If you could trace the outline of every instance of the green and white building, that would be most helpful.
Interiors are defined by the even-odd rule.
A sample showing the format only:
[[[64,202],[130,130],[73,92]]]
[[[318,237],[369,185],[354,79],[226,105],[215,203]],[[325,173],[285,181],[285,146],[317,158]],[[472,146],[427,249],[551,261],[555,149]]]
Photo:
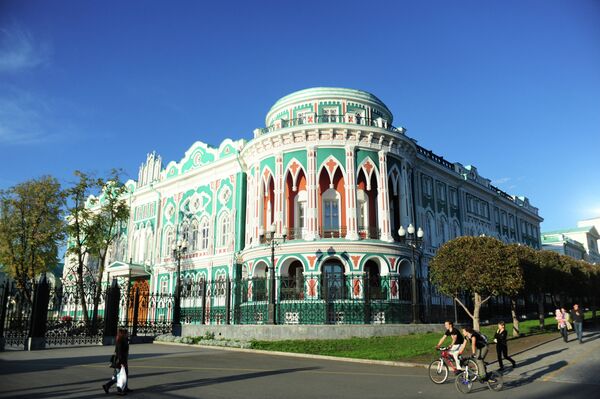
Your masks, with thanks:
[[[132,276],[138,285],[157,293],[171,293],[175,290],[177,263],[172,251],[173,244],[183,237],[187,240],[187,251],[181,259],[181,275],[183,283],[206,281],[245,281],[243,293],[230,300],[250,304],[267,300],[256,293],[273,267],[277,282],[276,297],[281,309],[279,323],[336,322],[331,320],[303,320],[294,309],[303,304],[329,300],[362,300],[376,290],[376,299],[390,303],[401,300],[399,281],[414,274],[426,279],[429,261],[441,244],[460,235],[487,235],[540,248],[540,214],[527,198],[510,195],[495,187],[472,166],[450,161],[420,146],[402,127],[395,127],[392,113],[380,99],[364,91],[341,88],[312,88],[293,93],[278,100],[267,113],[264,128],[254,129],[251,139],[225,140],[216,149],[199,141],[192,144],[181,160],[163,165],[161,157],[152,152],[141,166],[137,181],[129,181],[131,217],[121,237],[108,254],[105,281],[117,276]],[[411,225],[424,231],[423,247],[414,252],[413,247],[399,241],[398,229]],[[443,300],[425,289],[420,295],[421,301],[433,305]],[[222,307],[226,300],[224,291],[213,297],[206,307]],[[372,317],[371,322],[388,322],[396,320],[380,314]],[[279,244],[273,247],[264,240],[272,230]]]

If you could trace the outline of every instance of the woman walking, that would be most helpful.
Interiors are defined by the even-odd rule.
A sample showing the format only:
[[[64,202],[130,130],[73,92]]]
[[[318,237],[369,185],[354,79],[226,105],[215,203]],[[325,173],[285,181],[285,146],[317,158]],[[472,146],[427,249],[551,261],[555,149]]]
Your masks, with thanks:
[[[567,322],[564,313],[560,310],[562,309],[556,309],[555,312],[555,318],[557,321],[557,325],[561,335],[563,338],[564,342],[568,342]]]
[[[124,387],[117,387],[118,393],[120,395],[126,395],[127,392],[132,391],[127,386],[129,378],[128,363],[129,344],[128,339],[128,333],[126,329],[119,329],[117,335],[116,340],[115,351],[114,372],[112,378],[102,386],[105,393],[108,393],[111,386],[117,382],[117,376],[122,366],[124,369],[127,377],[127,381]]]
[[[496,349],[499,367],[499,371],[504,369],[503,362],[503,358],[511,362],[513,368],[517,367],[516,366],[516,362],[512,358],[508,356],[507,337],[507,333],[504,321],[500,321],[498,324],[498,328],[496,332],[494,337],[494,341],[496,344]]]

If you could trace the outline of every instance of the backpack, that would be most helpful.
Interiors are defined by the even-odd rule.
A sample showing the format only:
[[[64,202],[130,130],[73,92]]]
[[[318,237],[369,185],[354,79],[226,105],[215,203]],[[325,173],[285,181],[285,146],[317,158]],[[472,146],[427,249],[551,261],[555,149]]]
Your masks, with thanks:
[[[475,331],[475,332],[481,339],[481,340],[485,346],[487,346],[489,341],[487,336],[484,334],[478,331]]]
[[[480,335],[484,344],[487,345],[488,345],[489,341],[487,336],[485,334],[481,333],[480,334]]]

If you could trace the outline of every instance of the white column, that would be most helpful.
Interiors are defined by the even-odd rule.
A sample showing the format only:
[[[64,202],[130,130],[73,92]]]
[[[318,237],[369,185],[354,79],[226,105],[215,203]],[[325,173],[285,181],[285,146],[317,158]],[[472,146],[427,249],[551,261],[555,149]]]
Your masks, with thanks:
[[[400,210],[400,224],[406,228],[411,222],[410,201],[411,195],[410,188],[409,179],[407,171],[407,162],[404,160],[402,160],[401,165],[401,172],[399,189],[400,193]]]
[[[381,231],[381,235],[380,239],[388,242],[392,242],[390,217],[389,198],[387,158],[387,151],[383,150],[378,152],[379,160],[379,179],[378,186],[379,207],[380,211],[379,216]]]
[[[276,226],[278,232],[281,232],[283,227],[284,221],[284,201],[283,194],[284,196],[283,183],[283,153],[278,153],[275,158],[274,195],[274,222]]]
[[[254,168],[255,170],[254,177],[254,186],[250,189],[252,190],[254,219],[252,229],[252,241],[254,246],[259,244],[259,234],[258,232],[262,222],[260,218],[260,206],[262,205],[261,196],[265,196],[261,191],[261,187],[262,177],[260,174],[260,165],[257,163]]]
[[[349,145],[345,147],[346,157],[346,182],[345,186],[346,206],[346,221],[347,233],[345,238],[349,240],[358,240],[359,238],[357,226],[357,213],[356,180],[356,173],[355,168],[356,164],[355,159],[355,146]]]
[[[319,237],[317,224],[318,220],[317,214],[318,210],[317,203],[317,188],[316,153],[316,149],[313,145],[307,148],[307,198],[306,221],[307,233],[304,238],[307,240],[314,240]]]

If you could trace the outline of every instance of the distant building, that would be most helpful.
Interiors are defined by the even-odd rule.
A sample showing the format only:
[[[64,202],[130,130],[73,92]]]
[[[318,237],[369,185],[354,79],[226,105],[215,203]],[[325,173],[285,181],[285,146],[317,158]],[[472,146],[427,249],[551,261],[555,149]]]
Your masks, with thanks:
[[[564,234],[560,233],[553,234],[549,233],[542,233],[542,248],[545,250],[551,250],[563,255],[569,256],[575,259],[580,260],[585,259],[586,251],[584,246],[579,242],[570,238]]]
[[[598,241],[600,236],[596,227],[592,224],[578,227],[547,232],[542,232],[542,244],[544,249],[553,250],[572,257],[576,259],[583,259],[587,261],[591,263],[600,263],[600,254],[598,250]],[[584,251],[583,258],[580,257],[581,247]],[[582,221],[577,224],[585,223],[589,221]]]

